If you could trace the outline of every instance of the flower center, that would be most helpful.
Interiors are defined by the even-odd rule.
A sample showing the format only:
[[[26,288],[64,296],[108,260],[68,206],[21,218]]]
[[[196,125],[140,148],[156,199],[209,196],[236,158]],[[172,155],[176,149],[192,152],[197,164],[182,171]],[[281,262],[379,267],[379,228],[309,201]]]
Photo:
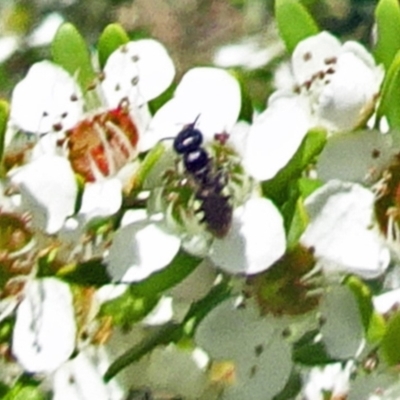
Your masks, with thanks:
[[[400,160],[396,159],[393,165],[392,165],[383,173],[383,177],[376,188],[375,212],[379,226],[382,232],[392,244],[398,243],[400,239]]]
[[[67,133],[68,139],[69,159],[75,172],[84,177],[85,181],[93,182],[107,176],[111,176],[117,173],[124,165],[135,157],[137,153],[138,131],[129,114],[127,107],[122,104],[118,108],[101,113],[82,121]]]

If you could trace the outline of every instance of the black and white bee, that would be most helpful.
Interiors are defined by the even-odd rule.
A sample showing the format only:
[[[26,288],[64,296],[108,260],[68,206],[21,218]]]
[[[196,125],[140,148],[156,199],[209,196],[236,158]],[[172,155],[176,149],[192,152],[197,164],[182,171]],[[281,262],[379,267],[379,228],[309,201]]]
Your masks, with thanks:
[[[227,177],[223,170],[217,170],[213,164],[213,160],[202,146],[203,140],[203,135],[200,130],[195,128],[197,118],[194,122],[184,127],[175,138],[173,144],[174,150],[183,157],[183,163],[186,171],[191,177],[195,184],[195,198],[202,203],[198,212],[202,212],[203,216],[201,222],[205,224],[210,232],[217,237],[224,237],[229,231],[231,224],[233,209],[229,200],[230,196],[224,195],[223,190],[227,184]]]

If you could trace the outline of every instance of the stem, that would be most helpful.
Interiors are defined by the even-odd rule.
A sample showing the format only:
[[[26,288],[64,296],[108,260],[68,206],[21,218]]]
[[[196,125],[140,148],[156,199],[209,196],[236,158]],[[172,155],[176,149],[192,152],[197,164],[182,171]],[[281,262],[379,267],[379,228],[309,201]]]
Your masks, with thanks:
[[[123,354],[112,363],[104,375],[104,379],[107,383],[122,370],[133,362],[137,361],[146,354],[150,352],[159,345],[166,344],[179,341],[184,335],[193,336],[195,329],[203,318],[207,315],[210,310],[230,296],[230,288],[227,282],[223,282],[212,288],[208,294],[202,299],[192,304],[183,321],[179,324],[172,322],[167,323],[158,330],[144,339],[142,342],[130,349]]]
[[[180,325],[173,323],[168,323],[148,337],[147,337],[140,343],[127,351],[114,361],[107,370],[104,376],[104,380],[108,382],[127,366],[143,357],[147,353],[151,351],[160,344],[165,344],[171,341],[180,329]]]

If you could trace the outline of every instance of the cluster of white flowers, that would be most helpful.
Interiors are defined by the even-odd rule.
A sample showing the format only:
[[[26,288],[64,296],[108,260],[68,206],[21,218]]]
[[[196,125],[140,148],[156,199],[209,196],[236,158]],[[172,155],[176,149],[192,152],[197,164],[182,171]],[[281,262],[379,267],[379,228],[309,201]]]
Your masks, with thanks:
[[[398,270],[384,276],[392,260],[397,263],[400,231],[397,204],[378,201],[396,193],[395,168],[390,166],[395,152],[381,132],[361,132],[355,139],[352,131],[365,127],[374,113],[385,71],[362,46],[354,42],[341,43],[326,31],[299,42],[291,57],[291,76],[270,97],[264,111],[252,113],[251,121],[241,121],[242,89],[234,75],[220,68],[199,67],[189,70],[176,86],[173,95],[153,113],[149,103],[167,90],[175,79],[175,67],[164,46],[155,40],[143,39],[126,43],[112,53],[90,88],[83,89],[79,83],[79,69],[74,77],[53,61],[36,62],[13,90],[5,142],[0,199],[0,323],[13,321],[7,356],[19,366],[5,377],[5,384],[11,385],[25,372],[38,377],[54,399],[123,399],[125,390],[113,380],[106,383],[102,378],[110,364],[104,345],[108,340],[107,320],[100,318],[99,310],[105,302],[128,292],[130,285],[140,284],[167,269],[181,252],[202,259],[200,281],[190,281],[191,288],[183,295],[178,284],[140,324],[145,326],[184,321],[174,307],[186,307],[229,278],[233,298],[215,304],[200,325],[192,342],[207,352],[206,362],[193,362],[197,349],[187,358],[173,344],[152,353],[153,362],[164,366],[177,359],[178,371],[190,364],[197,374],[187,377],[190,385],[154,377],[160,372],[145,359],[139,383],[173,391],[177,387],[188,396],[214,396],[223,390],[223,399],[271,399],[283,390],[294,370],[291,345],[306,332],[319,329],[322,336],[314,340],[325,347],[332,361],[355,360],[364,351],[363,324],[353,295],[338,282],[349,273],[365,279],[385,278],[386,289],[398,289]],[[269,186],[291,161],[312,129],[326,130],[329,141],[318,161],[303,171],[302,176],[319,185],[300,205],[306,223],[294,246],[290,239],[286,205],[279,204],[268,191]],[[294,248],[306,249],[314,264],[295,280],[293,288],[316,287],[315,276],[323,281],[315,295],[318,299],[307,316],[285,316],[284,300],[273,316],[259,316],[266,310],[276,309],[269,295],[276,290],[281,298],[279,277],[268,286],[268,272],[283,263]],[[356,362],[350,361],[343,370],[341,363],[328,363],[328,367],[310,369],[301,396],[307,399],[346,398]],[[182,157],[172,150],[178,134],[186,129],[198,132],[207,156],[206,184],[188,172]],[[67,280],[68,271],[94,261],[93,266],[109,276],[108,284],[86,286]],[[213,235],[197,212],[211,213],[201,204],[214,195],[225,207],[218,210],[219,202],[210,203],[215,214],[229,212],[227,234]],[[339,159],[349,145],[349,137],[356,141],[350,146],[362,148],[356,159]],[[375,303],[379,315],[390,313],[394,304],[383,310],[378,296]],[[337,342],[342,330],[349,333],[347,341]],[[295,328],[286,339],[287,326]],[[288,275],[296,269],[290,264]]]

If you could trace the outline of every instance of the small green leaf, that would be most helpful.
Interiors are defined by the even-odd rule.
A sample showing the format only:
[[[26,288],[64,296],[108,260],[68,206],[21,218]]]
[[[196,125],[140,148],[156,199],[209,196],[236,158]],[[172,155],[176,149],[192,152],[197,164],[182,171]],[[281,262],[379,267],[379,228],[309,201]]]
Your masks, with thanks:
[[[375,50],[375,56],[378,63],[383,63],[387,72],[398,50],[400,50],[400,8],[398,0],[380,0],[375,11],[375,16],[377,28],[377,42]]]
[[[151,296],[149,297],[136,295],[130,286],[124,294],[115,299],[114,299],[103,304],[100,311],[100,316],[111,316],[113,320],[114,324],[125,327],[129,327],[136,322],[141,320],[155,307],[159,300],[159,296]]]
[[[315,161],[315,159],[325,146],[327,133],[321,129],[312,129],[307,134],[295,154],[286,166],[277,173],[275,177],[267,181],[263,182],[262,186],[265,196],[275,201],[278,205],[286,202],[290,195],[289,190],[294,180],[299,179],[303,171],[311,162]]]
[[[382,355],[386,362],[390,365],[396,365],[400,363],[400,313],[396,313],[388,322],[386,332],[382,340],[381,345],[381,351]]]
[[[151,114],[153,115],[168,101],[173,97],[177,85],[173,82],[162,94],[155,98],[149,101],[148,106]]]
[[[322,341],[315,340],[320,333],[318,330],[308,332],[298,341],[294,344],[293,349],[293,360],[297,363],[305,365],[313,366],[318,365],[323,365],[334,361],[334,359],[328,354],[325,346]]]
[[[105,266],[100,259],[93,259],[86,262],[75,264],[68,265],[57,272],[57,276],[64,280],[68,282],[77,284],[81,286],[94,286],[99,287],[111,283],[111,279],[106,270]]]
[[[83,38],[77,29],[71,23],[64,23],[58,30],[53,40],[51,49],[54,62],[58,64],[71,74],[73,76],[77,76],[77,80],[84,92],[86,92],[93,82],[95,77],[95,73],[92,66],[90,54]]]
[[[308,224],[309,220],[308,215],[304,206],[303,199],[304,198],[300,197],[295,201],[295,205],[289,227],[288,226],[287,233],[288,231],[287,238],[287,245],[288,249],[292,249],[297,245],[300,238],[302,234],[305,230]]]
[[[0,160],[1,162],[4,150],[4,144],[5,136],[7,125],[9,115],[9,111],[10,107],[8,102],[4,100],[0,100]]]
[[[366,284],[360,279],[354,276],[350,276],[346,279],[345,283],[351,290],[358,304],[364,329],[368,340],[372,343],[378,342],[383,336],[385,332],[385,323],[383,317],[375,312],[372,301],[372,293]]]
[[[319,29],[313,18],[299,0],[275,0],[275,16],[277,23],[279,32],[281,37],[285,43],[287,50],[291,53],[300,41],[304,40],[308,37],[319,33]]]
[[[379,118],[384,115],[387,117],[389,125],[392,129],[400,128],[400,90],[398,89],[400,86],[400,49],[396,54],[392,63],[391,64],[386,76],[383,86],[381,100],[377,113]]]
[[[176,285],[189,275],[197,266],[201,261],[201,259],[192,256],[182,251],[180,251],[175,257],[168,267],[152,275],[142,282],[131,285],[132,291],[137,295],[147,296],[150,294],[158,294]]]
[[[102,69],[103,69],[109,56],[122,45],[129,42],[129,37],[121,25],[116,23],[108,25],[104,30],[101,35],[99,39],[97,48],[98,52],[99,62]]]
[[[8,391],[6,395],[1,397],[4,400],[45,400],[46,396],[39,387],[39,383],[27,375],[22,375],[17,382],[16,381],[10,391]]]
[[[238,82],[240,87],[241,97],[241,108],[238,120],[239,119],[251,123],[253,118],[253,107],[252,100],[249,94],[248,87],[246,81],[245,76],[242,71],[238,70],[231,70],[230,73],[236,78]]]

